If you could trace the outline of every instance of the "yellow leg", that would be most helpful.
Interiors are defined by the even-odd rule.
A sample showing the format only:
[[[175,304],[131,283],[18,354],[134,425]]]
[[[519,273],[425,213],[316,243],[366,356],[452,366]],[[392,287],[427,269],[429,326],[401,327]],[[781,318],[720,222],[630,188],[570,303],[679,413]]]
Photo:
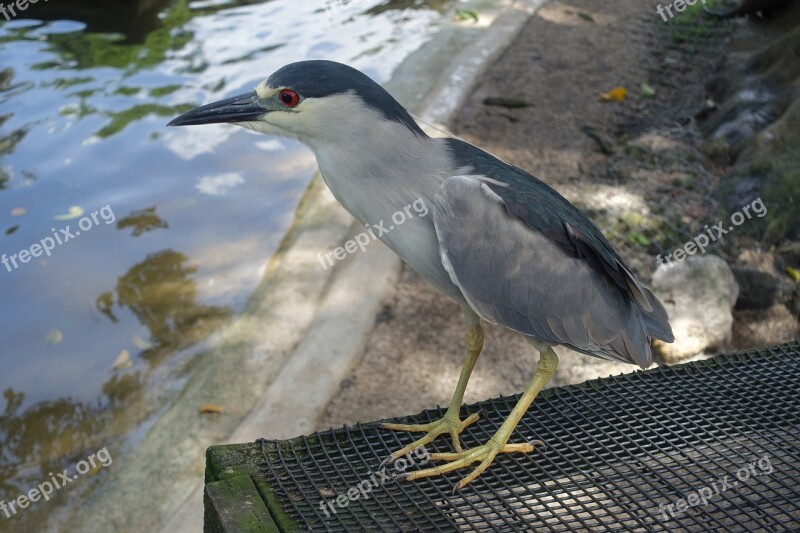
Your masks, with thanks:
[[[465,428],[479,419],[479,414],[475,413],[471,415],[462,422],[459,417],[460,409],[466,387],[478,357],[482,349],[484,337],[479,319],[472,311],[464,309],[464,313],[469,325],[467,336],[467,353],[453,398],[443,418],[437,421],[427,424],[412,425],[385,423],[380,426],[385,429],[414,432],[426,432],[426,435],[390,455],[390,462],[407,454],[417,448],[431,442],[438,436],[445,433],[450,434],[454,448],[458,453],[463,450],[458,436]]]
[[[458,453],[431,454],[431,459],[447,461],[450,463],[411,473],[404,477],[409,480],[438,475],[465,467],[480,460],[480,465],[458,483],[454,490],[461,489],[476,478],[490,466],[497,454],[502,453],[522,452],[527,453],[533,451],[535,445],[543,445],[540,441],[521,444],[507,444],[511,434],[530,405],[554,373],[558,363],[558,357],[550,346],[546,350],[540,351],[540,357],[534,376],[510,414],[495,434],[484,445]]]

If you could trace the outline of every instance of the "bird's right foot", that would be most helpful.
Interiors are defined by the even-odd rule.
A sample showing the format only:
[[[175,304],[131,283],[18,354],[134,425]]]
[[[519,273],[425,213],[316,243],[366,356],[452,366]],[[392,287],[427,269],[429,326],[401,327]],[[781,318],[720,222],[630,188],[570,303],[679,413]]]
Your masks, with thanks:
[[[474,413],[461,422],[457,415],[446,414],[440,420],[426,424],[405,424],[385,423],[381,424],[381,428],[390,430],[414,432],[426,432],[425,436],[396,451],[388,458],[391,463],[398,458],[408,454],[414,450],[431,442],[438,436],[446,433],[451,435],[454,449],[457,453],[461,453],[463,449],[460,443],[459,435],[464,429],[478,420],[481,413]]]

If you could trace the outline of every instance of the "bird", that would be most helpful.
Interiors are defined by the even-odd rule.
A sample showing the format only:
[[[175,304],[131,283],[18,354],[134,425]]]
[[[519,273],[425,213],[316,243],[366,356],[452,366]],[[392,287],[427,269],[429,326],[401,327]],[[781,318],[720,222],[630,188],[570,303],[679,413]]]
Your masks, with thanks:
[[[403,224],[381,229],[377,237],[424,279],[460,305],[466,324],[466,355],[452,400],[441,419],[428,424],[382,423],[383,429],[424,433],[422,437],[391,454],[389,460],[397,459],[445,434],[451,437],[454,452],[430,454],[435,466],[405,474],[407,480],[436,476],[480,463],[456,484],[454,491],[463,488],[487,470],[499,453],[532,452],[542,441],[510,442],[515,427],[557,368],[559,358],[552,347],[563,346],[590,356],[648,367],[652,362],[650,340],[674,341],[667,313],[655,295],[639,281],[595,224],[557,191],[536,177],[459,138],[428,136],[414,117],[384,88],[354,67],[328,60],[307,60],[287,64],[256,85],[255,90],[192,109],[170,121],[168,127],[228,123],[260,133],[297,139],[312,149],[324,182],[338,202],[362,224],[373,227],[414,202],[424,201],[426,216],[407,217]],[[505,421],[485,444],[464,450],[459,435],[480,417],[476,412],[462,420],[459,413],[465,390],[484,343],[482,323],[496,324],[523,335],[540,354],[534,374]]]

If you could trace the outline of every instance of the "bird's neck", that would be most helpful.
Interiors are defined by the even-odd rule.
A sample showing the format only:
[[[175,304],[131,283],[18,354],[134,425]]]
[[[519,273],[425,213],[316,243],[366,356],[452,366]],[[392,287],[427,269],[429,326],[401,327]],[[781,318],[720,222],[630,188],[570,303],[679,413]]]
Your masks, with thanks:
[[[387,121],[382,121],[359,132],[345,132],[330,139],[307,140],[307,144],[314,150],[324,180],[335,197],[348,211],[364,224],[387,219],[396,211],[421,198],[430,204],[439,185],[447,176],[453,164],[432,138],[418,136],[401,124]]]

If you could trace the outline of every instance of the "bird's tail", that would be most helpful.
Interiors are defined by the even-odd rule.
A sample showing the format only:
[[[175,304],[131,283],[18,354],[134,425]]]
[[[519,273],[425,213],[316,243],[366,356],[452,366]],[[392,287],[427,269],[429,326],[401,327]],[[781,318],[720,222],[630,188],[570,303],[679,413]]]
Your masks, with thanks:
[[[653,310],[649,312],[642,310],[642,314],[647,332],[650,338],[655,338],[671,344],[674,340],[674,335],[671,328],[668,315],[664,307],[653,293],[649,289],[645,288],[645,293]]]

